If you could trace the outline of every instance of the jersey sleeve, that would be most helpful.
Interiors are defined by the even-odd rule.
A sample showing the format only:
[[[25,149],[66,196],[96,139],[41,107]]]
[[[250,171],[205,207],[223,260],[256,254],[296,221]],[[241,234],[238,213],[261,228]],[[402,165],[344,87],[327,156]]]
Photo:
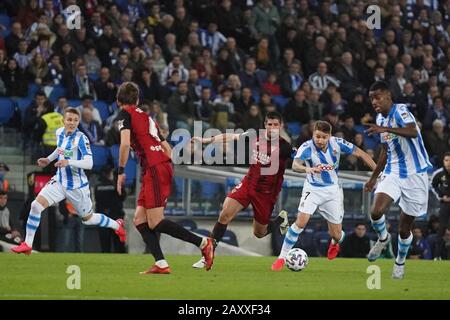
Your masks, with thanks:
[[[335,140],[338,145],[340,149],[341,153],[346,154],[351,154],[353,153],[355,149],[355,145],[349,142],[342,138],[335,138]]]
[[[87,156],[88,155],[92,156],[92,152],[91,148],[90,143],[86,135],[82,134],[80,137],[78,145],[79,148],[83,157]]]
[[[116,119],[118,122],[118,127],[119,131],[121,131],[125,129],[131,130],[131,117],[129,113],[122,109],[119,113]]]
[[[307,160],[311,158],[311,148],[308,142],[305,142],[299,147],[295,156],[294,155],[294,159],[305,160]]]
[[[376,119],[376,125],[381,126],[383,126],[383,121],[382,116],[381,114],[377,114]],[[380,133],[379,135],[380,143],[384,144],[388,144],[387,143],[383,138],[383,133]]]
[[[415,124],[416,122],[414,117],[410,111],[408,109],[406,105],[397,105],[397,106],[394,117],[395,117],[396,122],[400,127],[404,127],[409,124]]]

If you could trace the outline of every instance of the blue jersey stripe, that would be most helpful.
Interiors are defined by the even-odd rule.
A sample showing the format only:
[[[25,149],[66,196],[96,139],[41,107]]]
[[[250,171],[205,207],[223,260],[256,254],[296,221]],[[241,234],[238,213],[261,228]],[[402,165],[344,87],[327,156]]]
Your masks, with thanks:
[[[426,162],[427,166],[426,169],[428,169],[432,167],[432,164],[430,163],[427,151],[425,149],[423,140],[420,131],[418,134],[418,138],[419,146],[421,153],[423,157]]]
[[[329,154],[333,161],[333,163],[335,170],[336,174],[338,174],[338,165],[337,161],[338,161],[336,157],[333,153],[332,148],[330,142],[328,142],[328,150]],[[339,146],[341,146],[340,143]]]
[[[310,159],[306,161],[308,162],[310,168],[314,167],[313,166],[313,164],[311,159]],[[310,176],[311,177],[313,182],[315,182],[314,174],[311,173]]]
[[[395,139],[392,140],[392,141],[394,145],[395,152],[397,153],[399,169],[400,178],[405,178],[408,176],[408,172],[404,153],[399,142]]]
[[[80,181],[80,186],[83,185],[82,173],[81,168],[78,168],[78,174]],[[77,160],[81,160],[82,158],[80,150],[77,149]]]
[[[64,131],[63,129],[61,133],[58,137],[57,147],[61,148],[64,140]],[[59,183],[62,184],[62,175],[61,168],[58,168],[57,172]],[[57,158],[59,161],[60,156],[58,153],[58,158]]]
[[[416,170],[416,173],[419,173],[421,170],[420,161],[418,155],[417,150],[412,140],[413,139],[407,138],[406,140],[411,151],[413,158]]]
[[[72,171],[70,166],[67,166],[66,168],[67,182],[67,187],[68,189],[72,189],[74,188],[74,184]],[[65,149],[66,150],[68,151],[71,150],[73,141],[75,139],[76,135],[74,132],[70,137]],[[66,157],[66,159],[70,159],[70,157]]]
[[[384,172],[387,174],[391,173],[392,169],[391,165],[392,153],[390,149],[388,147],[387,154],[387,159],[386,164],[387,162]]]
[[[321,172],[322,181],[326,184],[333,184],[331,177],[331,176],[328,172],[324,171]],[[322,164],[328,164],[328,163],[325,156],[322,152],[321,150],[317,149],[317,153]]]

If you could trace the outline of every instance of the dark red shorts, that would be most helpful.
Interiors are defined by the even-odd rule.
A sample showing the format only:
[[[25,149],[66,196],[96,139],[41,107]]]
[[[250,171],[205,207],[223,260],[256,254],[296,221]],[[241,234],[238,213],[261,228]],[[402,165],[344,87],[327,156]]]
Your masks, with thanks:
[[[269,222],[276,202],[273,198],[272,194],[268,194],[254,191],[254,189],[245,178],[241,183],[234,188],[227,196],[237,201],[246,208],[251,204],[253,208],[254,216],[254,220],[263,225],[267,225]]]
[[[147,168],[143,176],[141,188],[138,199],[138,206],[142,206],[146,209],[149,209],[161,207],[165,207],[167,203],[167,200],[171,193],[172,180],[174,172],[172,163],[168,161],[169,162],[164,162],[151,167]]]

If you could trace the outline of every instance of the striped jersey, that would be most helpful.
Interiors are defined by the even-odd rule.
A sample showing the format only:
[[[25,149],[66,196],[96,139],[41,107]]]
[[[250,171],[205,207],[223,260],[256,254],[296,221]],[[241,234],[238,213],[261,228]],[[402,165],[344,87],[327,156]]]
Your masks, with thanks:
[[[356,147],[351,143],[341,138],[334,137],[332,136],[329,140],[327,150],[324,151],[317,147],[312,139],[305,142],[300,146],[294,158],[304,161],[306,166],[311,168],[314,167],[319,167],[323,170],[319,173],[312,173],[307,175],[307,182],[313,186],[320,187],[324,187],[338,184],[338,172],[340,157],[341,154],[352,154]]]
[[[57,141],[57,147],[58,161],[63,159],[70,160],[81,160],[88,155],[92,156],[92,152],[90,146],[88,138],[80,131],[78,129],[72,134],[67,136],[64,131],[64,128],[60,128],[56,131]],[[68,165],[63,168],[58,168],[56,175],[56,177],[61,185],[69,190],[81,188],[88,185],[88,180],[83,169]]]
[[[429,160],[417,122],[405,104],[393,104],[390,113],[385,117],[381,114],[377,114],[376,124],[383,127],[398,128],[404,127],[408,124],[414,124],[419,135],[415,138],[408,138],[399,136],[392,133],[385,132],[380,134],[380,138],[382,143],[387,145],[387,162],[384,171],[385,174],[391,174],[406,179],[409,175],[426,172],[432,166]]]

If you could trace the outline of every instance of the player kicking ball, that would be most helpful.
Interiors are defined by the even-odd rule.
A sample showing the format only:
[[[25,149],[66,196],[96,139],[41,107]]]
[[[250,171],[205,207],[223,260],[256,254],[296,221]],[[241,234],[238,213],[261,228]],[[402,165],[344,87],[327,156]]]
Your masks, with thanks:
[[[126,82],[119,87],[117,95],[117,103],[121,109],[118,116],[120,135],[119,166],[117,189],[120,195],[125,179],[124,169],[128,159],[130,147],[132,147],[140,159],[142,171],[142,184],[138,199],[138,205],[135,212],[134,223],[155,259],[155,264],[142,274],[170,274],[170,268],[162,252],[155,232],[165,233],[183,241],[188,242],[198,247],[206,261],[205,266],[206,271],[211,269],[214,257],[214,240],[206,237],[200,237],[187,230],[180,225],[164,218],[164,209],[171,192],[171,187],[174,173],[171,158],[171,148],[161,135],[158,126],[150,116],[137,107],[139,99],[139,89],[134,83]]]
[[[398,246],[398,251],[392,274],[393,279],[403,279],[405,270],[404,266],[407,254],[413,239],[412,228],[415,217],[421,216],[427,212],[429,184],[427,170],[432,167],[425,149],[418,125],[414,117],[409,111],[406,105],[393,103],[388,84],[382,81],[377,81],[370,87],[369,96],[374,109],[378,113],[375,124],[369,124],[370,128],[366,132],[370,135],[379,134],[383,145],[377,166],[370,179],[365,185],[365,191],[371,192],[377,183],[378,176],[383,171],[376,188],[374,202],[371,212],[371,220],[372,226],[378,235],[378,240],[368,254],[368,261],[375,261],[391,240],[391,235],[386,231],[385,215],[392,203],[399,200],[400,211]]]
[[[268,112],[265,118],[265,129],[259,138],[249,141],[252,159],[252,163],[245,177],[226,197],[219,218],[212,231],[211,235],[218,243],[224,235],[228,225],[240,211],[246,208],[251,204],[254,212],[253,233],[258,239],[266,236],[278,228],[282,234],[286,233],[288,225],[287,211],[283,211],[273,220],[269,220],[281,189],[287,160],[291,157],[293,150],[290,144],[279,135],[283,125],[282,116],[277,112]],[[247,138],[250,132],[245,132],[241,134],[224,133],[210,138],[193,137],[191,141],[197,141],[205,143],[234,141]],[[193,265],[194,268],[202,268],[206,262],[202,259]]]
[[[342,229],[342,220],[344,215],[343,192],[338,183],[338,167],[341,154],[351,154],[363,160],[368,167],[374,170],[376,165],[369,155],[357,147],[343,139],[331,136],[331,125],[325,121],[317,121],[314,125],[313,138],[303,143],[298,150],[295,156],[292,168],[294,171],[307,174],[301,197],[296,221],[290,227],[285,237],[279,257],[272,265],[271,270],[280,271],[285,264],[286,255],[295,244],[308,222],[312,214],[317,210],[327,220],[329,233],[331,238],[327,256],[330,260],[336,258],[345,235]]]
[[[12,248],[11,251],[17,253],[31,254],[35,233],[40,223],[41,215],[42,211],[48,207],[56,204],[65,199],[69,200],[73,204],[84,225],[96,225],[101,227],[113,229],[123,244],[126,240],[126,234],[123,219],[113,220],[101,213],[93,213],[88,179],[83,171],[92,169],[93,163],[92,153],[89,142],[86,136],[77,129],[80,121],[80,115],[77,109],[71,108],[66,108],[64,114],[64,127],[56,130],[57,146],[53,153],[46,158],[40,158],[37,162],[38,166],[43,168],[50,164],[53,160],[58,160],[54,166],[58,168],[56,173],[40,192],[36,198],[31,204],[31,208],[26,226],[26,236],[25,241],[18,246]]]

